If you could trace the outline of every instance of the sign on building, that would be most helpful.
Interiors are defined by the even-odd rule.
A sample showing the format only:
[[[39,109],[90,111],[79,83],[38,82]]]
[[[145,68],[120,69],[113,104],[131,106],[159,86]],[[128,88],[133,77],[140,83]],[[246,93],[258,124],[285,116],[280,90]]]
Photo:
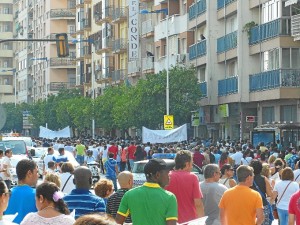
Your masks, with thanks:
[[[138,59],[139,57],[139,33],[138,29],[139,5],[139,1],[137,0],[129,0],[129,16],[128,33],[129,49],[128,53],[128,57],[129,61]]]
[[[164,115],[164,129],[167,130],[174,129],[174,119],[173,115]]]
[[[191,126],[199,126],[200,124],[200,117],[199,113],[200,115],[199,111],[193,111],[191,117]]]

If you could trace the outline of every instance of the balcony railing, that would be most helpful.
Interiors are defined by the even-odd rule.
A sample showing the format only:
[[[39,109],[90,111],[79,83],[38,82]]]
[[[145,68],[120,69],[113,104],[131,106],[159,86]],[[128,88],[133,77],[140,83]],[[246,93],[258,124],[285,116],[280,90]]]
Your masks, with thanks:
[[[232,32],[222,37],[217,39],[217,53],[221,53],[237,47],[237,31]]]
[[[154,70],[154,56],[150,56],[152,57],[147,57],[142,59],[142,69],[143,71],[150,70]]]
[[[50,66],[54,67],[58,66],[62,67],[60,66],[75,66],[76,64],[76,60],[73,58],[50,58]]]
[[[225,7],[226,6],[236,1],[237,0],[218,0],[217,3],[217,8],[218,10]]]
[[[91,46],[84,46],[83,50],[84,48],[84,55],[86,56],[91,55]]]
[[[117,70],[112,72],[112,81],[117,81],[124,80],[127,72],[127,70],[123,69],[119,70]]]
[[[68,9],[51,9],[50,12],[50,18],[75,18],[76,16],[76,12],[72,10]]]
[[[103,21],[111,19],[113,12],[113,11],[112,7],[106,7],[106,8],[99,12],[98,11],[94,13],[95,22],[98,24],[103,22]]]
[[[142,35],[146,35],[148,33],[154,32],[154,27],[152,19],[149,19],[149,20],[142,22],[142,29],[141,33]]]
[[[83,20],[83,26],[85,29],[90,28],[91,28],[91,22],[90,18],[85,18],[81,19]]]
[[[291,34],[293,37],[298,36],[300,36],[300,14],[298,14],[291,17]]]
[[[112,15],[113,21],[117,21],[119,20],[126,19],[127,17],[128,12],[127,8],[115,8],[113,11]]]
[[[219,80],[218,83],[218,96],[225,96],[231,94],[237,93],[238,91],[238,77],[236,76],[221,80]]]
[[[273,89],[281,87],[295,87],[299,88],[300,86],[300,70],[290,69],[280,69],[276,70],[263,72],[256,74],[250,75],[249,78],[250,92],[260,91],[264,90]]]
[[[59,91],[63,89],[67,89],[74,88],[76,84],[75,83],[65,82],[50,82],[50,91]]]
[[[98,51],[100,51],[106,49],[112,48],[112,44],[113,42],[111,37],[104,37],[106,38],[102,38],[99,40],[94,41],[95,46],[95,50]]]
[[[103,69],[99,71],[98,71],[97,75],[97,79],[100,80],[107,79],[112,77],[112,74],[114,71],[113,72],[114,68],[112,67],[108,67]]]
[[[206,13],[206,0],[201,0],[191,5],[189,9],[189,20],[193,20],[194,19],[198,16],[204,13],[205,11]]]
[[[249,43],[251,45],[259,43],[259,42],[267,40],[276,37],[280,35],[290,35],[291,33],[291,19],[277,19],[261,25],[254,27],[250,30],[250,34]]]
[[[127,48],[127,39],[121,38],[122,39],[118,39],[114,41],[113,40],[112,46],[113,52],[119,52],[123,50],[126,50]]]
[[[204,40],[202,41],[197,43],[190,46],[189,49],[189,59],[192,60],[196,58],[201,57],[205,55],[206,55],[206,40]]]
[[[132,61],[128,62],[128,74],[131,74],[140,72],[140,66],[141,68],[140,63],[140,61],[138,60],[134,60],[136,61]]]
[[[203,81],[205,82],[200,82],[199,87],[200,85],[201,98],[207,97],[207,82]]]

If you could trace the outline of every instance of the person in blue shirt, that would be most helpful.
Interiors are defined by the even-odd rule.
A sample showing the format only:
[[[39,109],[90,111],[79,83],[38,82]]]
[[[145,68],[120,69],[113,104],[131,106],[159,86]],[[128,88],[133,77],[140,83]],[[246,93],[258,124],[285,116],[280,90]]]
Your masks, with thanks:
[[[63,199],[66,203],[71,213],[75,208],[75,219],[87,214],[95,213],[100,212],[106,212],[106,207],[105,203],[103,199],[93,194],[90,190],[92,183],[92,174],[88,167],[80,166],[75,169],[74,174],[74,183],[76,188],[72,190],[70,194],[65,196]]]
[[[35,187],[37,183],[39,177],[37,164],[32,160],[26,159],[22,159],[24,160],[19,161],[16,167],[16,171],[18,179],[18,186],[12,188],[7,210],[5,211],[5,215],[8,215],[18,213],[17,217],[12,221],[15,223],[20,224],[23,219],[28,213],[33,212],[37,212],[35,201],[35,196],[36,190],[31,187]]]
[[[112,180],[112,183],[113,181],[115,192],[117,189],[117,176],[119,172],[118,169],[117,161],[114,158],[114,153],[110,152],[109,151],[108,157],[109,155],[109,159],[105,162],[104,167],[105,165],[106,174],[106,178]]]

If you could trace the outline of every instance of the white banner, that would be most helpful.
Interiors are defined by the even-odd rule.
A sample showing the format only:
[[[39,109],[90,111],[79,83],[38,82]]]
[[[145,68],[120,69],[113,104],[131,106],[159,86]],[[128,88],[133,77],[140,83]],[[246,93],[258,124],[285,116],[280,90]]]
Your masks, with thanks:
[[[139,7],[139,0],[129,0],[129,7],[128,12],[129,10],[128,38],[129,46],[128,55],[129,61],[139,59],[139,36],[138,27]]]
[[[39,137],[52,139],[57,138],[70,138],[71,136],[70,130],[69,126],[61,130],[55,131],[48,129],[44,127],[40,126],[40,130]]]
[[[187,139],[187,125],[185,124],[175,129],[169,130],[151,130],[147,128],[143,127],[142,130],[142,139],[143,143],[148,143],[146,142],[155,143],[162,143],[177,142],[186,141]]]

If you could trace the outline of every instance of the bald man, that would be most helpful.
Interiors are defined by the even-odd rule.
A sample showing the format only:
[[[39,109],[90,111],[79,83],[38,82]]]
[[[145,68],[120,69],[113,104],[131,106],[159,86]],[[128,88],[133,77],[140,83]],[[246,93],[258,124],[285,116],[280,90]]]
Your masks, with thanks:
[[[120,185],[120,189],[119,189],[113,194],[108,198],[106,209],[106,213],[111,215],[114,219],[115,218],[120,204],[121,200],[126,192],[133,187],[133,176],[131,172],[127,171],[122,171],[124,172],[119,173],[118,177],[118,181]],[[125,221],[127,223],[132,223],[131,217],[129,216],[128,216]]]
[[[92,213],[101,212],[105,212],[105,204],[103,199],[97,196],[90,192],[90,190],[92,183],[92,176],[91,172],[88,167],[82,166],[76,168],[74,172],[74,179],[73,181],[76,187],[76,188],[71,191],[71,193],[63,198],[71,212],[75,209],[75,219],[81,216]]]

